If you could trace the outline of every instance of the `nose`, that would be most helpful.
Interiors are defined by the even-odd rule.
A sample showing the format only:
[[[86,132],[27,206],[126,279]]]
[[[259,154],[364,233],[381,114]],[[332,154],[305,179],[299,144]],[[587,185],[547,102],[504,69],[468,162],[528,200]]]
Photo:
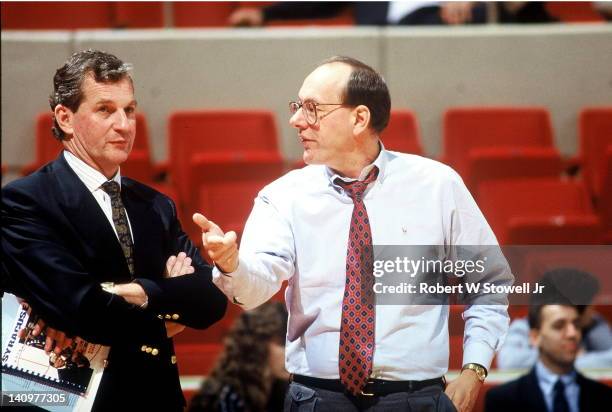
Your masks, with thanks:
[[[568,326],[567,331],[567,335],[568,337],[580,339],[581,333],[581,329],[576,325],[572,323],[571,322]]]
[[[305,129],[308,125],[305,118],[303,114],[303,110],[304,109],[300,108],[290,117],[289,122],[292,127],[299,129]]]
[[[114,128],[117,130],[121,130],[125,131],[129,129],[130,125],[130,121],[125,111],[123,110],[116,110],[115,115]]]

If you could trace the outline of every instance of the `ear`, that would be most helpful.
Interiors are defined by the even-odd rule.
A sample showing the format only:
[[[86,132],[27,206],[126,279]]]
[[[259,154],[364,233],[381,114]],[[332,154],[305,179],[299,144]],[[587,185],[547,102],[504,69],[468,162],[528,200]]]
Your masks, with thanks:
[[[55,108],[54,113],[55,118],[59,126],[67,136],[69,138],[73,135],[74,131],[73,126],[74,113],[68,108],[62,104],[58,104]]]
[[[353,126],[355,135],[360,135],[369,128],[371,115],[370,111],[368,107],[364,105],[358,105],[353,111]]]
[[[540,334],[538,330],[536,329],[530,329],[529,334],[529,342],[532,346],[536,348],[539,346],[540,340]]]

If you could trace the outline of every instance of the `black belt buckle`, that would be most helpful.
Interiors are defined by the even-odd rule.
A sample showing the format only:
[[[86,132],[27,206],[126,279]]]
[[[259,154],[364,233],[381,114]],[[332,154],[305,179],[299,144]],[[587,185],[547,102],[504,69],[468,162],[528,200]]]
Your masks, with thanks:
[[[374,384],[374,381],[370,380],[365,384],[365,385],[363,389],[359,391],[361,396],[370,397],[376,396],[376,393],[364,392],[364,390],[368,385],[373,384]]]

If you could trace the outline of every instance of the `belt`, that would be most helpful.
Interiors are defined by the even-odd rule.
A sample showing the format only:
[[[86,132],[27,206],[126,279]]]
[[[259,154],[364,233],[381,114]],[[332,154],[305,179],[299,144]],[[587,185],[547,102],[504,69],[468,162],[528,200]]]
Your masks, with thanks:
[[[361,391],[361,395],[366,396],[381,396],[399,392],[413,392],[429,386],[438,385],[444,388],[446,383],[444,377],[420,381],[395,381],[375,379],[369,380],[366,385]],[[337,392],[345,392],[346,388],[339,379],[325,379],[293,374],[290,381],[302,384],[306,386],[321,389]]]

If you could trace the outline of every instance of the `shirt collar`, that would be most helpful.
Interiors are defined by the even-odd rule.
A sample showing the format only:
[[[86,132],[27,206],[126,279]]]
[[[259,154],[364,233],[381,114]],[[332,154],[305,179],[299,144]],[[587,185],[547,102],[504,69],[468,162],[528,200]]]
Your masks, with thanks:
[[[346,182],[360,181],[365,180],[371,170],[374,166],[378,166],[378,174],[377,181],[382,183],[384,176],[385,168],[387,163],[387,159],[388,153],[385,149],[383,144],[379,139],[379,144],[380,150],[378,155],[374,162],[366,166],[362,169],[358,178],[356,179],[341,176],[329,167],[325,166],[325,170],[326,176],[329,180],[331,185],[337,186],[335,182],[336,178],[340,179]]]
[[[554,386],[558,379],[561,379],[565,386],[567,386],[575,382],[576,378],[576,374],[575,369],[566,374],[560,375],[556,374],[551,371],[539,360],[538,360],[535,367],[537,376],[539,381],[548,389],[552,390]]]
[[[82,182],[83,182],[90,192],[93,192],[101,188],[102,184],[109,180],[100,172],[89,165],[67,150],[63,150],[64,157],[70,167],[77,175]],[[117,173],[110,179],[118,183],[121,189],[121,180],[120,169],[118,169]]]

